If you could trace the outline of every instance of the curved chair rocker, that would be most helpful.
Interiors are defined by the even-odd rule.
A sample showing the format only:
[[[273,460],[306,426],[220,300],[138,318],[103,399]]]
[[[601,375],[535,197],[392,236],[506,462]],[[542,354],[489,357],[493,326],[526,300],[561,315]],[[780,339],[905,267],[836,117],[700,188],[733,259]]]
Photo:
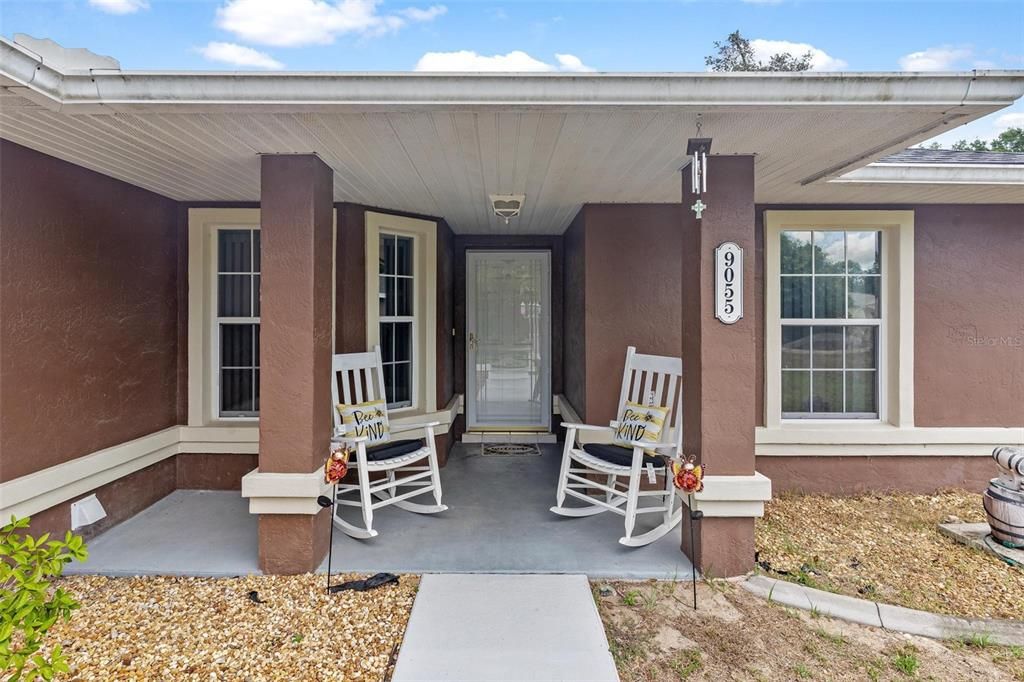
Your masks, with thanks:
[[[566,431],[564,450],[556,498],[558,504],[550,509],[553,513],[569,517],[582,517],[610,511],[625,517],[625,534],[618,542],[629,547],[644,546],[657,540],[681,522],[682,504],[677,510],[675,490],[667,457],[680,455],[682,445],[682,361],[678,358],[638,354],[633,346],[627,349],[623,381],[618,405],[620,416],[627,402],[665,406],[668,411],[659,443],[634,441],[625,446],[608,443],[589,443],[581,446],[577,441],[578,432],[604,432],[609,441],[618,423],[613,421],[608,427],[563,422]],[[637,515],[659,513],[663,518],[658,526],[640,535],[633,536]],[[651,490],[639,490],[649,468],[662,477],[663,488]],[[570,507],[564,505],[567,496],[582,500],[587,505]],[[639,507],[640,498],[657,497],[658,505]],[[604,475],[605,485],[587,478],[587,474]],[[603,499],[585,493],[586,489],[604,491]],[[658,451],[656,456],[645,454],[645,449]]]
[[[357,484],[338,483],[333,522],[348,535],[363,540],[379,535],[372,527],[374,510],[391,505],[414,513],[431,514],[447,510],[441,502],[442,494],[435,444],[434,429],[440,422],[432,422],[403,427],[403,431],[423,428],[424,439],[393,440],[374,446],[367,446],[368,438],[347,430],[339,411],[335,408],[333,443],[343,444],[354,450],[355,458],[348,465],[356,470]],[[334,405],[352,405],[378,400],[386,404],[380,348],[376,346],[371,352],[333,355],[332,396]],[[364,526],[357,526],[343,519],[340,513],[342,507],[360,507]],[[434,504],[414,503],[409,499],[432,492]],[[369,475],[374,472],[386,472],[383,479],[371,481]],[[398,488],[412,488],[400,493]]]

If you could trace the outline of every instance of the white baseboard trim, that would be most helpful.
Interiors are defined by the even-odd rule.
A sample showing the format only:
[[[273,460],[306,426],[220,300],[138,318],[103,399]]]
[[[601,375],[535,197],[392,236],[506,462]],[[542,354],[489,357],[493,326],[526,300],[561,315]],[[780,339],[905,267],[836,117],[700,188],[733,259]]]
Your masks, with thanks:
[[[988,457],[997,445],[1019,445],[1024,443],[1024,427],[899,427],[891,425],[869,425],[848,427],[794,424],[778,428],[758,427],[755,431],[755,456],[969,456]]]
[[[177,454],[202,453],[248,454],[258,452],[258,427],[195,427],[173,426],[0,484],[0,519],[30,516],[74,498]]]
[[[757,471],[751,476],[708,475],[704,477],[704,491],[694,494],[694,508],[703,512],[705,517],[733,517],[758,518],[764,516],[764,503],[771,499],[771,480]],[[689,496],[681,491],[676,492],[686,506],[689,502]]]
[[[19,518],[35,514],[131,474],[162,460],[180,454],[259,454],[259,421],[251,421],[241,425],[224,422],[206,426],[173,426],[0,484],[0,519],[7,520],[13,515]],[[403,433],[403,424],[419,424],[425,421],[440,421],[434,432],[438,435],[447,433],[459,412],[462,396],[456,394],[444,409],[425,415],[402,415],[392,420],[392,431],[397,434]],[[257,507],[270,509],[281,505],[292,509],[297,504],[272,500],[276,497],[270,494],[266,503],[257,503]],[[254,513],[316,513],[307,511],[291,512],[274,510]],[[314,488],[307,483],[303,489],[305,495]],[[306,501],[315,505],[316,492]],[[305,510],[309,506],[297,505]]]

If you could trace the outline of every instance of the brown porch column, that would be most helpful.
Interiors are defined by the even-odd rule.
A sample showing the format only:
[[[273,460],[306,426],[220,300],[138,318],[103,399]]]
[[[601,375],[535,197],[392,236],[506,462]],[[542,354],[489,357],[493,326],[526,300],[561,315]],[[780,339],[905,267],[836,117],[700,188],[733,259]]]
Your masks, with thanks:
[[[754,474],[755,393],[756,389],[755,327],[759,322],[754,305],[754,160],[752,156],[713,156],[708,158],[708,191],[702,197],[707,206],[700,221],[695,218],[688,169],[683,174],[683,331],[685,452],[696,454],[709,476],[748,477]],[[738,505],[717,501],[699,504],[706,516],[697,525],[696,548],[690,548],[689,520],[685,508],[682,529],[682,548],[701,571],[717,576],[739,575],[752,569],[754,561],[754,517],[734,516]],[[743,319],[729,326],[715,318],[715,247],[728,240],[743,248]],[[712,478],[707,481],[706,494],[712,498],[740,479],[723,480]]]
[[[321,466],[328,450],[331,428],[330,401],[333,171],[316,155],[268,155],[261,157],[261,308],[259,473],[309,475]],[[290,574],[315,570],[327,553],[329,514],[325,509],[317,513],[262,513],[259,518],[259,565],[264,572]]]

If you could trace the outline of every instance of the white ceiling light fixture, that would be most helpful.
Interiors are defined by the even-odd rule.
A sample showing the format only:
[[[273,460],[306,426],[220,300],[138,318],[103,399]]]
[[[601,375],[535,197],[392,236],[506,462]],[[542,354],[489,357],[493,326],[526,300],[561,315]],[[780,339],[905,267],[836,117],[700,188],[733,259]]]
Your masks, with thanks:
[[[491,194],[489,196],[494,214],[503,219],[506,225],[509,224],[510,219],[519,216],[525,198],[525,194]]]

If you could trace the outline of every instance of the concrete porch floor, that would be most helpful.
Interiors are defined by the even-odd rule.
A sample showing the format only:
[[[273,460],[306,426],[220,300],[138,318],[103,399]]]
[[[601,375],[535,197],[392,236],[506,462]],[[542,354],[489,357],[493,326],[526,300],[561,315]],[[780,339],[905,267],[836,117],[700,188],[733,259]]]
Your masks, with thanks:
[[[609,513],[585,518],[563,518],[550,513],[561,454],[559,445],[542,445],[540,457],[482,457],[476,444],[457,444],[441,474],[447,512],[430,516],[415,515],[392,507],[376,511],[374,526],[381,535],[371,540],[354,540],[335,529],[332,571],[370,573],[380,571],[406,573],[581,573],[596,578],[686,578],[691,564],[679,548],[679,529],[646,547],[631,549],[617,544],[623,532],[623,518]],[[68,565],[66,572],[117,575],[166,574],[224,576],[257,573],[257,522],[237,492],[177,491],[136,516],[89,541],[90,560],[84,565]],[[637,533],[644,531],[657,515],[639,519]]]

